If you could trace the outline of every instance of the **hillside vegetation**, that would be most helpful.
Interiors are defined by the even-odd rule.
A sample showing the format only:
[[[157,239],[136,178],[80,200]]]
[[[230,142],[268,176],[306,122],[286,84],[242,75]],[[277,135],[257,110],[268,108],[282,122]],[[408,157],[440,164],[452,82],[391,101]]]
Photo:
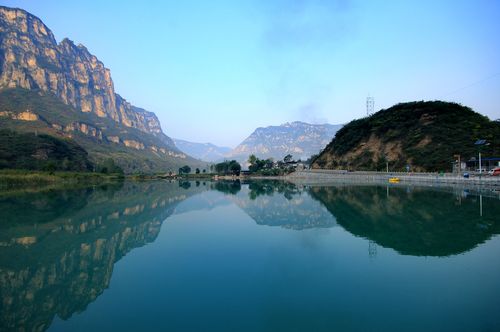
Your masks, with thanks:
[[[124,126],[108,118],[101,118],[94,114],[81,112],[63,103],[57,98],[49,93],[18,88],[0,90],[0,129],[6,129],[22,133],[36,133],[46,134],[59,139],[71,140],[88,152],[90,160],[97,165],[111,158],[127,173],[142,172],[153,172],[175,170],[180,166],[187,164],[197,167],[206,164],[186,156],[182,158],[172,158],[161,153],[157,153],[147,148],[141,149],[132,148],[110,141],[105,137],[119,137],[121,141],[141,142],[146,146],[163,146],[161,138],[153,135],[146,135],[138,129]],[[32,118],[20,118],[28,112]]]
[[[387,160],[392,171],[403,171],[409,164],[413,170],[422,171],[433,171],[450,170],[454,155],[459,154],[462,160],[467,160],[478,155],[478,148],[474,143],[479,139],[485,139],[490,145],[482,147],[483,156],[500,156],[500,121],[492,121],[469,108],[455,103],[437,101],[427,102],[422,101],[398,104],[388,109],[380,111],[368,117],[352,121],[338,131],[333,139],[313,162],[313,168],[343,169],[358,170],[385,170]]]
[[[58,170],[71,171],[87,171],[91,169],[92,165],[88,158],[87,152],[77,144],[70,140],[61,139],[43,134],[37,135],[33,133],[19,133],[7,130],[0,130],[0,169],[11,168],[31,170],[37,170],[54,171]]]

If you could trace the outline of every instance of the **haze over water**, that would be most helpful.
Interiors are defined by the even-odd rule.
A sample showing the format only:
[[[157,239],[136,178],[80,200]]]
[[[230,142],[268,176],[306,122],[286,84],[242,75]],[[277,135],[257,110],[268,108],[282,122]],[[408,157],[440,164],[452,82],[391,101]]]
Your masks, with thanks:
[[[500,265],[497,258],[500,247],[499,195],[493,191],[478,193],[457,189],[381,186],[340,185],[323,187],[300,186],[284,182],[256,181],[245,184],[234,182],[170,182],[125,183],[103,187],[30,193],[8,192],[0,195],[0,291],[1,295],[0,327],[12,331],[22,326],[27,330],[75,331],[140,330],[214,331],[330,331],[334,330],[371,331],[492,331],[500,329]]]

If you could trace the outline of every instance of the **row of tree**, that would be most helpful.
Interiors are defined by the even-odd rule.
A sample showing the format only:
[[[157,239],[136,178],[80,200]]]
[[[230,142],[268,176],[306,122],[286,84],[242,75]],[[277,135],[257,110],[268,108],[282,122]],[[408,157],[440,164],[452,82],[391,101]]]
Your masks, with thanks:
[[[295,161],[291,154],[286,155],[283,159],[276,162],[272,158],[264,159],[260,159],[253,154],[248,157],[249,173],[258,173],[262,175],[280,175],[291,172],[295,169],[296,163],[301,161]],[[234,160],[226,160],[224,161],[210,166],[210,172],[219,174],[220,175],[240,175],[242,168],[241,164]],[[187,174],[191,173],[191,169],[187,164],[179,169],[178,174]],[[196,167],[195,173],[200,174],[200,169]],[[206,173],[206,169],[203,169],[202,173]]]
[[[249,171],[252,173],[258,173],[262,175],[281,175],[289,173],[295,170],[296,165],[297,161],[293,160],[293,156],[291,154],[287,154],[283,159],[275,162],[272,158],[264,159],[260,159],[253,154],[250,155],[248,160],[249,166]]]
[[[215,164],[210,166],[210,170],[212,173],[216,173],[220,175],[239,175],[241,171],[241,166],[235,159],[230,161],[226,161]],[[178,175],[186,174],[190,174],[192,170],[188,165],[186,165],[178,169]],[[206,173],[206,169],[201,170],[197,167],[195,170],[195,174]]]

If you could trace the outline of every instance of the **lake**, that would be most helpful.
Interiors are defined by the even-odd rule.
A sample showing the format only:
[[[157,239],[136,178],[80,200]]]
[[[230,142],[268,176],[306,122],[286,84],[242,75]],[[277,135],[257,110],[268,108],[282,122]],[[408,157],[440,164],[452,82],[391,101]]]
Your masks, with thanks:
[[[500,331],[500,193],[492,191],[477,192],[456,188],[429,188],[399,185],[348,185],[310,186],[276,181],[232,182],[127,182],[92,188],[65,190],[0,192],[0,330],[53,331],[339,331]]]

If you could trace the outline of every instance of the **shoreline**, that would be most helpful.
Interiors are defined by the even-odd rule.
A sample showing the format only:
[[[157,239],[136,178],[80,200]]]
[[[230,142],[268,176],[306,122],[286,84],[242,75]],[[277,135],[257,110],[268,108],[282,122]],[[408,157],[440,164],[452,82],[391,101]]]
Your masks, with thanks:
[[[437,173],[407,173],[391,172],[387,173],[383,172],[351,172],[331,170],[305,170],[295,172],[288,175],[286,179],[293,182],[312,185],[318,184],[339,183],[363,183],[370,184],[374,183],[381,184],[389,184],[389,179],[395,177],[400,180],[396,183],[390,183],[392,185],[401,184],[405,185],[410,184],[429,186],[448,186],[468,188],[472,189],[483,188],[493,188],[500,191],[500,177],[494,177],[486,175],[481,177],[474,177],[466,178],[458,176],[454,174],[446,173],[441,175]]]

